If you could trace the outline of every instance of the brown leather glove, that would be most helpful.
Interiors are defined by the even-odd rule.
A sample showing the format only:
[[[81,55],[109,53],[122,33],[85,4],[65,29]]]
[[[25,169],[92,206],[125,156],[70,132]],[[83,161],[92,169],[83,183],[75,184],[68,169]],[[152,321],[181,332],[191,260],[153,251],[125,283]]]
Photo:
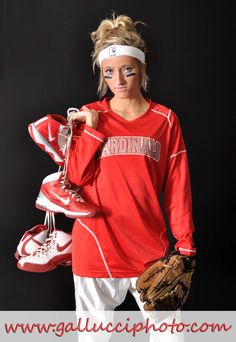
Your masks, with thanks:
[[[136,288],[140,295],[141,301],[145,303],[143,308],[147,311],[164,310],[169,310],[173,311],[181,309],[187,298],[190,290],[191,281],[195,266],[195,258],[191,258],[180,254],[177,252],[173,252],[161,259],[159,259],[146,270],[141,275],[137,280],[136,284]]]

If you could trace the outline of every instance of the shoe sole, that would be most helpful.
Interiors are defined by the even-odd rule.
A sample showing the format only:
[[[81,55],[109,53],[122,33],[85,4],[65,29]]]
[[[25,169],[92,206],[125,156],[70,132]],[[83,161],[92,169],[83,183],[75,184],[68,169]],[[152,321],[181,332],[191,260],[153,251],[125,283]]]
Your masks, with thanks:
[[[23,271],[37,273],[41,273],[48,272],[53,270],[59,266],[64,266],[64,264],[70,261],[71,261],[71,254],[65,254],[65,255],[54,257],[54,259],[52,259],[50,263],[42,265],[29,263],[26,263],[22,266],[18,261],[17,266],[17,268]]]
[[[61,167],[64,163],[64,161],[59,155],[56,151],[40,133],[37,129],[34,123],[32,123],[28,126],[28,130],[31,137],[34,141],[42,147],[44,151],[49,153],[52,158],[56,163],[60,163]]]
[[[91,212],[74,212],[67,210],[64,208],[59,206],[52,202],[41,192],[40,192],[37,199],[35,203],[36,208],[37,208],[44,211],[49,211],[55,213],[64,213],[67,217],[71,218],[86,217],[92,217],[96,215],[97,211]]]
[[[66,267],[72,266],[72,261],[70,260],[71,261],[64,262],[59,265],[59,266]]]

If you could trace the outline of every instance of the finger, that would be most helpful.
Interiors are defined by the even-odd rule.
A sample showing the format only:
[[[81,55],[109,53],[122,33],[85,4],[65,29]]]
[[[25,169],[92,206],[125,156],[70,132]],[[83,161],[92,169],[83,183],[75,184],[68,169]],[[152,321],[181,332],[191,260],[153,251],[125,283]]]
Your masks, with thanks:
[[[80,112],[81,113],[76,113],[73,117],[73,121],[75,122],[79,121],[77,122],[82,122],[86,121],[86,115],[84,115],[84,114]]]
[[[84,105],[83,104],[82,109],[89,111],[91,111],[89,108]]]

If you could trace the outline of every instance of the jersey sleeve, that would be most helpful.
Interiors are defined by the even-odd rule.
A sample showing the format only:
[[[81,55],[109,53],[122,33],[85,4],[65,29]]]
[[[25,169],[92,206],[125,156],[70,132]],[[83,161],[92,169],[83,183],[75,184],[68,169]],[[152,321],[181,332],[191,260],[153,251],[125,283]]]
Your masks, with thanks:
[[[77,130],[76,134],[73,134],[72,143],[69,155],[67,168],[68,176],[69,180],[73,183],[79,186],[84,186],[92,183],[95,178],[96,178],[99,171],[99,167],[98,162],[96,158],[96,153],[101,146],[104,142],[106,138],[102,133],[96,130],[85,124],[83,130],[81,129]]]
[[[174,236],[177,240],[175,247],[180,253],[189,256],[194,256],[196,253],[196,249],[193,240],[194,225],[192,217],[192,201],[190,180],[187,153],[179,121],[175,113],[172,112],[170,120],[171,126],[170,138],[169,142],[168,155],[165,176],[163,185],[164,195],[164,207],[169,223],[171,229]]]

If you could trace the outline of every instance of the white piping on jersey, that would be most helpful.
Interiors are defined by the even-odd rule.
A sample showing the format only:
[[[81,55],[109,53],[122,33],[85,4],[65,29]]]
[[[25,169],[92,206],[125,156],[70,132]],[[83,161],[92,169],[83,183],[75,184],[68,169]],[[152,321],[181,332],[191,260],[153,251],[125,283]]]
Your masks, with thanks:
[[[166,253],[166,246],[162,238],[162,236],[166,231],[166,229],[165,229],[161,232],[160,236],[160,240],[161,240],[164,247],[164,256]]]
[[[84,128],[84,132],[96,139],[102,142],[104,142],[104,140],[97,137],[91,133],[89,132],[85,129]]]
[[[110,278],[112,278],[112,275],[110,271],[107,263],[104,256],[102,249],[98,240],[96,236],[89,227],[82,222],[78,217],[77,220],[91,235],[92,235],[95,240],[97,245],[102,258],[103,262],[108,273]]]
[[[185,150],[181,150],[183,151],[180,151],[174,154],[169,157],[168,156],[168,160],[173,157],[176,156],[181,153],[188,152]]]
[[[191,252],[195,253],[196,251],[196,249],[191,250],[193,249],[188,249],[180,247],[179,246],[179,250],[188,251],[186,252]]]
[[[170,120],[170,118],[171,110],[169,108],[168,116],[168,120]]]
[[[170,118],[171,110],[169,110],[168,115],[165,114],[161,112],[157,111],[153,109],[150,110],[152,111],[163,116],[167,118],[170,128],[172,128],[172,123],[171,125]]]

